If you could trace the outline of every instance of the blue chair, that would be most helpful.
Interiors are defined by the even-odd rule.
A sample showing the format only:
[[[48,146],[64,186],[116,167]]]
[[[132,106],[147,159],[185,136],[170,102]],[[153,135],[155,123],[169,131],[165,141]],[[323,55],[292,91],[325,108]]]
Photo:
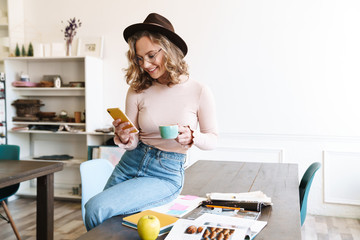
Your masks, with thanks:
[[[10,186],[3,188],[0,189],[0,201],[3,208],[7,216],[7,218],[6,218],[0,214],[0,217],[10,223],[13,230],[18,240],[22,239],[21,238],[9,211],[6,202],[6,200],[17,192],[19,188],[20,184],[15,184]],[[0,145],[0,160],[19,160],[20,154],[20,147],[16,145]]]
[[[104,159],[92,159],[94,160],[89,160],[80,164],[80,170],[82,189],[82,197],[81,202],[83,222],[85,223],[84,218],[85,220],[85,209],[84,207],[86,203],[90,198],[99,193],[103,190],[108,179],[112,173],[114,169],[114,167],[108,160]]]
[[[301,223],[301,227],[305,221],[306,216],[307,212],[307,202],[310,189],[312,182],[316,172],[321,166],[320,162],[315,162],[310,165],[304,174],[302,178],[299,187],[300,205]]]

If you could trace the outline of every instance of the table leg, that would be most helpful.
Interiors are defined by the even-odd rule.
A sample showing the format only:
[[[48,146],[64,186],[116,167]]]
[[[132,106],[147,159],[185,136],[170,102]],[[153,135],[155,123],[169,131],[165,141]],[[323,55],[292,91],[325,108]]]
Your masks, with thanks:
[[[53,240],[54,234],[54,174],[53,173],[37,178],[37,240]]]

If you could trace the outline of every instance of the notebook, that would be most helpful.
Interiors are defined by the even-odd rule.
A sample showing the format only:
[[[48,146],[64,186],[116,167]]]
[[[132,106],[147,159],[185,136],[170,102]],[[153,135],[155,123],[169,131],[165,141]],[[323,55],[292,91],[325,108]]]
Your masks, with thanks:
[[[160,231],[159,236],[169,232],[174,224],[178,219],[178,218],[165,214],[157,212],[150,210],[146,210],[141,212],[128,216],[124,218],[122,224],[129,227],[136,229],[137,229],[137,223],[139,219],[143,216],[148,215],[153,215],[157,217],[159,219],[160,223]]]
[[[196,208],[200,205],[201,205],[202,201],[206,200],[207,199],[201,197],[190,195],[179,195],[176,199],[169,203],[164,205],[149,209],[151,210],[169,215],[180,218],[187,214]]]

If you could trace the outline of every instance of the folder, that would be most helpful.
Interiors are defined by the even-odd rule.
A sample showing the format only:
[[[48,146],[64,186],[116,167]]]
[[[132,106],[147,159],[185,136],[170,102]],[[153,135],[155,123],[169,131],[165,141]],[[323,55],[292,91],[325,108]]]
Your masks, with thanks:
[[[152,215],[157,217],[159,219],[160,223],[160,231],[159,236],[169,232],[174,224],[178,219],[178,218],[165,214],[157,212],[150,210],[146,210],[141,212],[128,216],[124,218],[122,224],[129,227],[136,229],[137,229],[137,224],[139,220],[142,216],[148,215]]]

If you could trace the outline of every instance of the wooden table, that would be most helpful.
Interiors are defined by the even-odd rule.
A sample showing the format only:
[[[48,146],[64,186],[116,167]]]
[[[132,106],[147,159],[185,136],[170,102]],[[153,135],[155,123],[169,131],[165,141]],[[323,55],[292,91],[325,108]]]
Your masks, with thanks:
[[[289,240],[301,240],[300,208],[299,201],[299,190],[298,169],[297,164],[265,163],[256,163],[213,161],[199,161],[186,170],[185,177],[185,184],[181,194],[186,195],[195,195],[205,197],[206,193],[215,192],[244,192],[260,190],[268,196],[272,198],[273,206],[263,208],[259,220],[267,221],[267,226],[256,236],[256,240]],[[107,220],[103,223],[80,237],[79,240],[106,239],[140,239],[136,231],[121,225],[123,216],[117,216]],[[166,236],[162,236],[157,239],[164,239]]]
[[[6,187],[14,184],[23,182],[32,179],[37,178],[37,240],[53,240],[54,230],[54,172],[61,171],[63,168],[63,163],[59,162],[29,161],[2,160],[0,162],[0,188]]]

